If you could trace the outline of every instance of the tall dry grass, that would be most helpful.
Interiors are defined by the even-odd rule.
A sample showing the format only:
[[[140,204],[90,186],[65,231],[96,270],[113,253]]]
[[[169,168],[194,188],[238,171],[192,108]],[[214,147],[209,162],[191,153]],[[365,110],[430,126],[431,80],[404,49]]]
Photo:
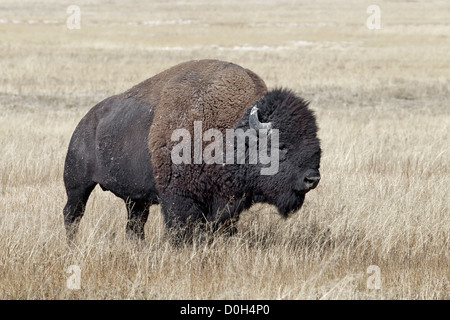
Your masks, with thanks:
[[[449,273],[450,97],[449,19],[447,3],[382,2],[382,30],[368,30],[365,26],[367,3],[353,1],[331,2],[247,2],[233,1],[124,4],[77,1],[82,11],[81,29],[70,31],[65,27],[66,9],[56,2],[6,2],[0,6],[0,143],[0,298],[5,299],[291,299],[449,299]],[[147,242],[138,246],[125,241],[126,214],[123,202],[110,194],[95,189],[89,201],[76,246],[70,250],[66,245],[61,211],[66,199],[62,178],[62,168],[69,139],[78,121],[95,103],[181,61],[200,58],[216,58],[235,62],[253,70],[263,77],[270,87],[287,86],[308,100],[317,114],[323,150],[320,186],[308,194],[303,208],[288,220],[280,218],[273,207],[258,204],[242,214],[237,234],[230,238],[216,236],[212,241],[174,248],[167,239],[159,207],[153,207],[146,226]],[[69,265],[78,265],[81,271],[81,290],[70,290],[67,285]],[[380,267],[381,289],[371,289],[369,266]]]

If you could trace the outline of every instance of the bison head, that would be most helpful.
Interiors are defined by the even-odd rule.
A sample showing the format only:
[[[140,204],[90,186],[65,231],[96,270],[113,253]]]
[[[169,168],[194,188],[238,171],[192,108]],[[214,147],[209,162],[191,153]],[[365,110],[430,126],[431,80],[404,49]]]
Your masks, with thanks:
[[[247,117],[247,127],[257,130],[266,129],[270,133],[274,129],[278,129],[278,150],[269,147],[267,150],[278,151],[279,162],[278,172],[273,175],[261,175],[257,169],[253,174],[253,199],[257,202],[265,202],[275,205],[283,216],[287,216],[291,213],[300,209],[303,204],[306,193],[313,189],[318,185],[320,178],[319,170],[321,153],[320,142],[317,136],[317,127],[314,114],[308,107],[308,102],[296,96],[289,90],[276,89],[268,93],[247,110],[243,120]],[[269,139],[268,142],[275,143]]]

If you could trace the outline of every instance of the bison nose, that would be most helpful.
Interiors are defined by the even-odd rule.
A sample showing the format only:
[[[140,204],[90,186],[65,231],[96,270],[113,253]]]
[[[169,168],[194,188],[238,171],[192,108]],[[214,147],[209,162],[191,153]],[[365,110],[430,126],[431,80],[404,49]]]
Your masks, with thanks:
[[[320,176],[315,176],[311,177],[305,177],[304,182],[306,189],[312,189],[316,188],[320,180]]]
[[[316,170],[308,170],[305,175],[303,180],[304,186],[306,190],[310,190],[316,188],[320,180],[320,173]]]

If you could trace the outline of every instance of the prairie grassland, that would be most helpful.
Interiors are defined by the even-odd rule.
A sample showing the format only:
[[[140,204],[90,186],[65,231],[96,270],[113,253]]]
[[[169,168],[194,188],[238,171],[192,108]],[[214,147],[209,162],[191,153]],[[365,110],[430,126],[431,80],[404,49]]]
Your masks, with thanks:
[[[369,30],[366,26],[368,2],[352,1],[239,1],[173,2],[155,1],[131,5],[116,1],[73,1],[81,10],[81,30],[70,30],[66,28],[67,6],[55,1],[17,1],[5,0],[0,8],[0,299],[449,299],[450,163],[450,6],[447,2],[380,1],[381,30]],[[321,169],[322,180],[318,187],[308,194],[303,208],[287,220],[280,218],[273,207],[257,204],[241,216],[238,233],[230,238],[216,236],[212,242],[174,248],[167,239],[159,206],[153,208],[146,226],[147,242],[139,247],[125,240],[126,213],[122,201],[96,188],[89,201],[81,226],[76,248],[66,247],[62,213],[66,198],[62,180],[63,162],[71,134],[81,117],[96,103],[182,61],[202,58],[215,58],[235,62],[258,73],[270,87],[290,87],[309,101],[317,116],[323,150]],[[69,265],[78,265],[81,271],[81,290],[70,290],[67,286]],[[373,287],[375,276],[370,266],[378,267],[381,282],[379,289]]]

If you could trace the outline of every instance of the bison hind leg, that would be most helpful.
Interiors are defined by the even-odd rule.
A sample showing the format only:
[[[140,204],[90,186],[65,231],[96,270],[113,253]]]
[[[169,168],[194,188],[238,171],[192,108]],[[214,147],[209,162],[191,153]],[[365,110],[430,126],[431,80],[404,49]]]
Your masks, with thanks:
[[[78,230],[79,224],[82,217],[89,197],[96,184],[92,183],[81,187],[66,189],[68,198],[67,202],[63,210],[64,220],[65,227],[67,240],[70,245],[73,241],[75,236]]]

